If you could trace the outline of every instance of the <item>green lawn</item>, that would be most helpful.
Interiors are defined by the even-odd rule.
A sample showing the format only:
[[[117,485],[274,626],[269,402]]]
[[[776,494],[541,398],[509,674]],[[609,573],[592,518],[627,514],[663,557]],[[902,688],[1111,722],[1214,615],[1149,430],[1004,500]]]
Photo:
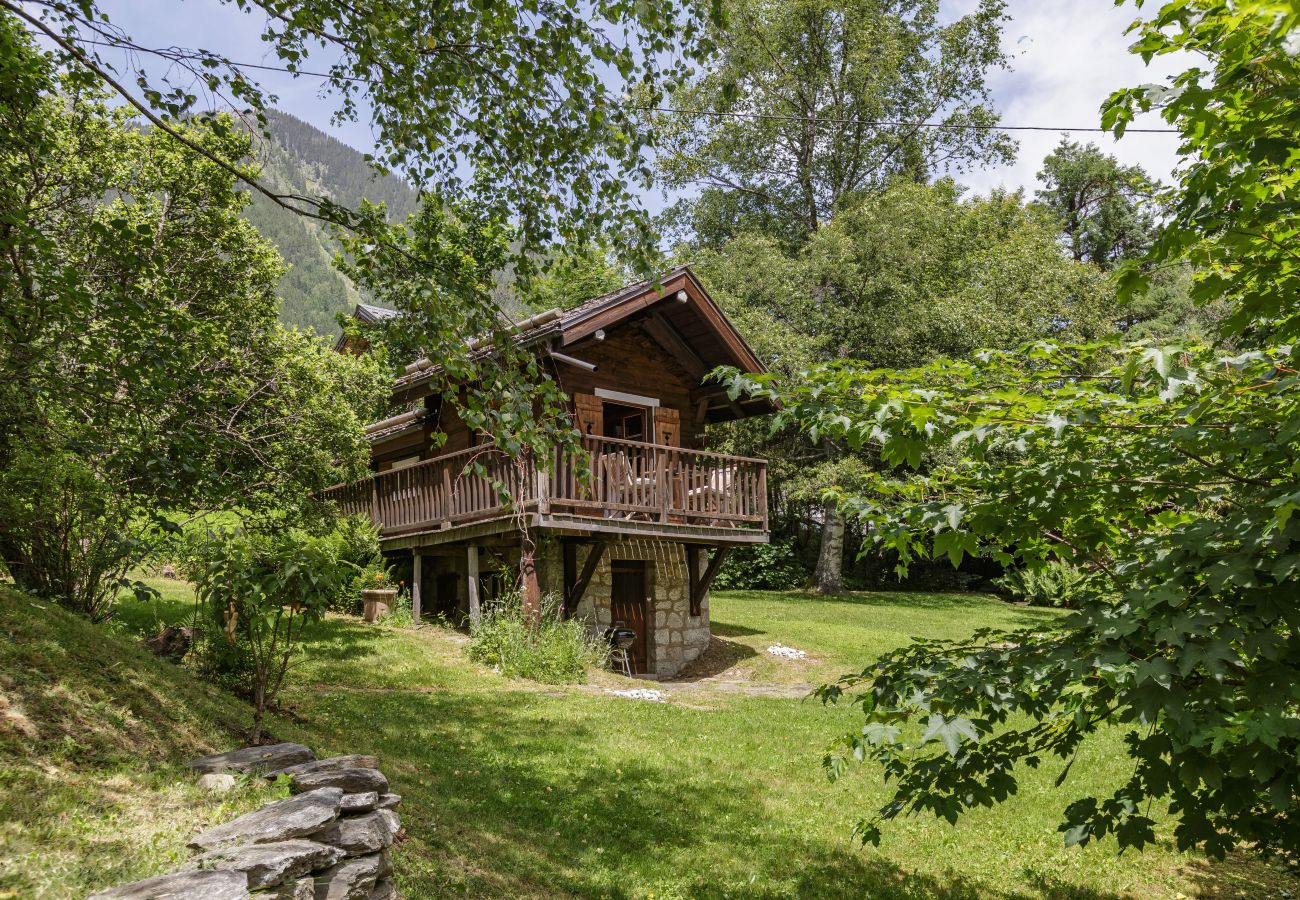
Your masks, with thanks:
[[[855,848],[846,837],[855,814],[877,807],[888,792],[867,767],[832,786],[818,764],[827,740],[854,725],[852,713],[793,698],[746,695],[737,683],[801,685],[861,664],[912,635],[961,635],[981,626],[1043,622],[1054,613],[1010,607],[986,596],[866,593],[827,600],[803,594],[729,593],[714,596],[711,610],[731,666],[705,682],[670,689],[671,701],[661,704],[616,698],[602,689],[624,682],[601,674],[593,685],[558,688],[508,681],[465,659],[462,636],[436,627],[400,632],[333,617],[315,629],[285,701],[294,718],[272,723],[277,736],[308,741],[320,752],[376,752],[404,801],[402,812],[411,837],[395,855],[403,896],[780,897],[1065,897],[1290,896],[1297,884],[1260,864],[1239,859],[1220,866],[1175,853],[1165,841],[1146,854],[1117,856],[1113,846],[1065,850],[1055,829],[1061,807],[1078,794],[1106,790],[1125,776],[1118,732],[1085,754],[1062,791],[1052,791],[1053,769],[1027,774],[1020,796],[1000,809],[979,812],[956,828],[928,819],[910,819],[891,827],[880,850]],[[178,791],[180,810],[160,817],[156,869],[179,842],[175,821],[229,811],[197,810],[174,763],[196,744],[221,741],[190,721],[184,747],[170,751],[154,739],[144,744],[129,778],[137,791]],[[92,807],[76,825],[67,794],[57,821],[40,825],[40,838],[84,874],[115,845],[102,843],[104,807]],[[120,631],[143,631],[184,614],[187,588],[170,583],[163,604],[124,605]],[[0,812],[0,873],[16,861],[2,841],[37,825],[38,808],[12,804]],[[192,716],[239,714],[199,685],[183,698],[159,698],[175,716],[199,703]],[[131,655],[132,680],[161,679],[181,690],[184,672]],[[109,810],[148,855],[147,827],[124,801]],[[778,642],[809,651],[811,660],[783,662],[766,655],[766,646]],[[13,887],[47,884],[39,858],[25,856],[30,876]],[[6,628],[40,629],[8,609],[0,602]],[[86,885],[113,882],[118,871],[81,878]],[[75,642],[90,628],[77,626],[62,637]],[[98,653],[112,658],[118,641]]]

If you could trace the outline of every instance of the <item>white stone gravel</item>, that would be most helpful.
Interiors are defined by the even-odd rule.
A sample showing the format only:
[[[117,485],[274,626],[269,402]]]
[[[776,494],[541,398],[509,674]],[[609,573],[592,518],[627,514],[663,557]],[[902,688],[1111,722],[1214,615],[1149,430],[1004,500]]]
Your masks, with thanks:
[[[806,652],[795,648],[785,646],[778,643],[770,646],[766,649],[768,653],[775,656],[788,659],[805,659],[807,656]]]
[[[657,702],[666,702],[669,695],[665,692],[654,689],[637,689],[621,690],[607,689],[607,692],[616,696],[632,699],[636,699]]]

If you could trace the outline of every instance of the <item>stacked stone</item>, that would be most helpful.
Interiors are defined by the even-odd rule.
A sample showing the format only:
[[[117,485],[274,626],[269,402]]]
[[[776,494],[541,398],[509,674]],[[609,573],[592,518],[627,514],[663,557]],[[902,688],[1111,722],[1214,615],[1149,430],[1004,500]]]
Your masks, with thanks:
[[[261,772],[268,780],[287,775],[292,796],[195,835],[188,845],[201,853],[180,872],[119,887],[94,895],[93,900],[267,900],[395,900],[397,894],[388,850],[400,828],[398,795],[391,792],[374,756],[352,755],[318,760],[307,746],[286,743],[263,747],[246,748],[193,760],[189,764],[211,787],[233,784],[232,772]]]

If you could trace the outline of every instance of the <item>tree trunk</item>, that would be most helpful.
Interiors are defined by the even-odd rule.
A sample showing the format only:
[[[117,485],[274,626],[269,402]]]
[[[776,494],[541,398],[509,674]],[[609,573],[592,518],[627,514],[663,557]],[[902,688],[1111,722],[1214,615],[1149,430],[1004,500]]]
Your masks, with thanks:
[[[844,518],[837,505],[829,501],[823,507],[823,518],[819,556],[814,578],[815,587],[819,594],[828,595],[841,593],[843,589],[842,575],[845,526]]]

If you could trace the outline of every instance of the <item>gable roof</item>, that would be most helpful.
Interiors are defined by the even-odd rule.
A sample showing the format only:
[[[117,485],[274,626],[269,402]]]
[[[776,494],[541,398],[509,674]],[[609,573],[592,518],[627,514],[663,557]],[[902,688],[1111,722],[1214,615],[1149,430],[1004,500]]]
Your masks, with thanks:
[[[552,350],[562,350],[600,336],[601,332],[635,319],[641,321],[649,332],[694,377],[701,378],[715,367],[728,364],[755,375],[765,371],[763,364],[690,269],[682,265],[656,278],[642,280],[586,301],[569,310],[551,309],[517,324],[516,340],[523,345],[548,344]],[[409,389],[436,377],[442,368],[426,357],[407,366],[406,373],[396,381],[395,390]]]

